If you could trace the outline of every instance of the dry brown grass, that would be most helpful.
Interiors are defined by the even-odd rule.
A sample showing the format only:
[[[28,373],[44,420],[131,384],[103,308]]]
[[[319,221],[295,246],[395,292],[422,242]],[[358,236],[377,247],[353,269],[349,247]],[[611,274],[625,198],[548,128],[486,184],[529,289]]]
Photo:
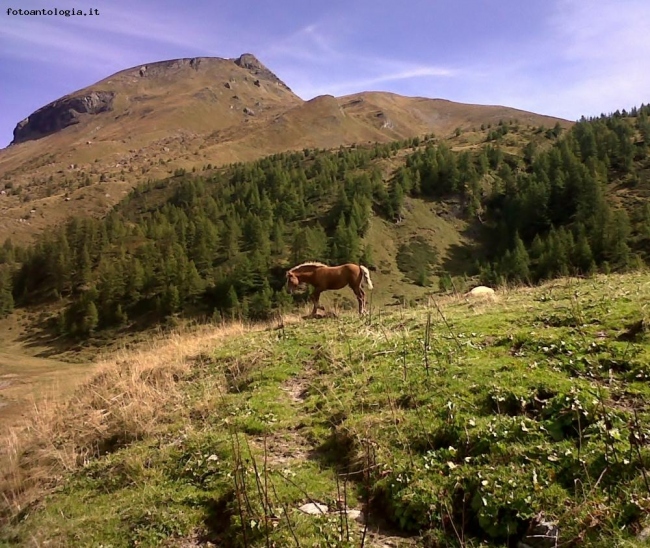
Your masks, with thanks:
[[[196,358],[212,351],[221,341],[247,333],[277,327],[277,323],[249,325],[239,322],[218,325],[188,326],[170,334],[159,334],[137,349],[123,349],[103,358],[97,367],[95,374],[66,399],[47,398],[35,403],[22,424],[9,430],[0,437],[0,521],[16,515],[38,499],[39,495],[56,485],[63,474],[82,467],[91,458],[111,451],[154,433],[170,420],[183,420],[189,411],[185,406],[178,382],[189,377],[199,362]],[[284,323],[298,322],[299,316],[284,316]]]

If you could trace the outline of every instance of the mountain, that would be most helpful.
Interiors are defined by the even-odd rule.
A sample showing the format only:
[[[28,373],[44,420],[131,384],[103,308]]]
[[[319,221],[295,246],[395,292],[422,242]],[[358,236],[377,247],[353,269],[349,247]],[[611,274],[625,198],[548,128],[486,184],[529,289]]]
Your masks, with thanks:
[[[137,133],[134,137],[136,143],[144,143],[173,126],[195,131],[214,131],[242,123],[253,107],[265,112],[279,105],[286,108],[301,101],[279,78],[265,67],[253,55],[245,54],[236,59],[199,58],[164,61],[136,67],[120,72],[93,85],[57,100],[39,109],[15,127],[13,145],[43,138],[73,126],[78,126],[78,131],[64,133],[69,140],[91,130],[95,139],[124,138],[134,129]],[[265,104],[256,104],[264,99]],[[240,103],[242,108],[233,108]]]
[[[569,127],[571,122],[506,107],[462,104],[440,99],[406,97],[384,92],[363,92],[338,98],[328,95],[304,101],[252,54],[244,54],[235,59],[198,58],[163,61],[130,68],[48,104],[17,124],[11,145],[0,151],[0,204],[0,240],[10,236],[16,242],[28,242],[32,236],[74,214],[102,216],[138,182],[166,177],[176,170],[254,160],[265,155],[306,148],[336,148],[357,143],[385,142],[433,133],[442,137],[452,134],[457,128],[464,131],[516,120],[524,125]]]

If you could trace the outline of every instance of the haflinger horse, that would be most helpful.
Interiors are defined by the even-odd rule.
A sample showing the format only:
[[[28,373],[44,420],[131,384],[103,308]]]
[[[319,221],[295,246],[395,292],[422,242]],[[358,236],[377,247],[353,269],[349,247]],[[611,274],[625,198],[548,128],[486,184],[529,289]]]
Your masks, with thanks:
[[[349,285],[357,297],[359,308],[359,314],[365,314],[365,293],[361,286],[365,283],[368,289],[373,289],[369,271],[365,266],[349,263],[337,266],[330,266],[317,262],[305,262],[288,270],[286,274],[288,291],[293,292],[302,282],[313,286],[314,290],[310,298],[314,307],[311,315],[316,317],[318,309],[325,310],[319,303],[320,294],[324,291],[341,289]]]

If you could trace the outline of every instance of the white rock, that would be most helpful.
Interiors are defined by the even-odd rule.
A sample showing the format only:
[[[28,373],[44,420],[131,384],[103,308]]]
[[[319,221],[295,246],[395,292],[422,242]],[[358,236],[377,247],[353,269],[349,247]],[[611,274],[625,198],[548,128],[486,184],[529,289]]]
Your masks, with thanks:
[[[365,519],[365,517],[361,511],[360,510],[352,509],[348,509],[346,512],[348,516],[349,519],[352,519],[360,523],[364,523]]]
[[[312,515],[317,515],[326,514],[328,511],[328,507],[325,505],[317,503],[307,503],[298,508],[301,512]]]
[[[495,291],[491,288],[486,286],[478,286],[469,291],[468,295],[477,296],[490,296],[494,295]]]

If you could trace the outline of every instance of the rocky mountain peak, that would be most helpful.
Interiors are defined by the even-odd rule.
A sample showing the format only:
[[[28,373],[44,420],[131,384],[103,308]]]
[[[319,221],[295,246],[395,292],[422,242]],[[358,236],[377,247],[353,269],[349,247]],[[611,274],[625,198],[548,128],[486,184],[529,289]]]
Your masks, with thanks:
[[[271,81],[281,86],[290,91],[290,88],[252,54],[248,53],[245,53],[233,61],[239,67],[249,70],[253,75],[258,76]]]

